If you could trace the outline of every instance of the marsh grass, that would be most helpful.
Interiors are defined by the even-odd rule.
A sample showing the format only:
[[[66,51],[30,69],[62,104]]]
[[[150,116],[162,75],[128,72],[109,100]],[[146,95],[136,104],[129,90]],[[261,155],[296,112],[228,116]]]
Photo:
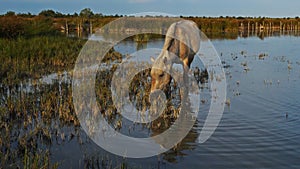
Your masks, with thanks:
[[[57,79],[48,84],[44,84],[39,78],[51,73],[57,73],[59,78],[61,76],[59,72],[64,71],[71,75],[70,71],[74,66],[75,61],[85,41],[77,38],[55,37],[43,37],[8,39],[0,39],[0,48],[1,46],[0,56],[3,63],[0,67],[1,76],[0,81],[1,86],[0,91],[1,95],[0,100],[0,128],[1,132],[0,137],[0,166],[6,168],[57,168],[60,163],[50,161],[51,151],[52,145],[59,145],[66,144],[76,138],[79,145],[85,144],[88,139],[83,138],[80,132],[80,126],[79,121],[74,111],[72,96],[72,89],[70,81],[61,81]],[[121,55],[112,49],[107,55],[105,62],[109,63],[113,60],[121,60]],[[112,112],[115,111],[113,107],[109,105],[104,109]],[[105,97],[111,94],[106,91]],[[86,162],[92,162],[89,158]],[[70,128],[67,131],[63,128]],[[111,168],[107,164],[107,168]],[[118,127],[121,127],[119,122]]]
[[[74,129],[78,128],[79,123],[72,109],[71,94],[70,90],[64,90],[59,94],[58,90],[56,90],[48,86],[41,87],[41,91],[28,91],[19,88],[21,86],[15,86],[10,88],[6,88],[7,93],[2,93],[3,99],[0,103],[1,133],[0,141],[1,145],[0,154],[1,162],[1,166],[6,167],[14,166],[28,168],[57,168],[57,164],[49,161],[50,152],[49,151],[50,146],[58,139],[60,139],[61,135],[56,134],[61,131],[59,124],[73,126]],[[76,135],[76,133],[67,133],[67,135]],[[61,98],[67,98],[62,101]],[[65,85],[66,88],[71,86]]]
[[[63,37],[59,36],[55,37],[47,36],[40,36],[38,37],[26,38],[22,37],[15,39],[0,39],[0,58],[2,62],[0,66],[0,82],[7,85],[20,83],[23,80],[30,78],[38,78],[44,75],[61,70],[68,70],[72,69],[75,63],[77,57],[82,47],[86,41],[81,39]]]

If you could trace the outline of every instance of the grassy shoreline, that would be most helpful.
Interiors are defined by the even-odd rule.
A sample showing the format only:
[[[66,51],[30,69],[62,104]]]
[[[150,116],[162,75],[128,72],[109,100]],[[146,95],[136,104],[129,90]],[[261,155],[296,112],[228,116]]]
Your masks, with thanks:
[[[0,39],[0,58],[2,62],[0,66],[0,82],[4,83],[9,84],[15,83],[22,79],[29,78],[37,78],[43,75],[51,72],[55,72],[61,70],[69,70],[73,67],[77,57],[82,47],[86,41],[81,39],[75,38],[59,37],[42,36],[38,37],[28,38],[6,39]]]

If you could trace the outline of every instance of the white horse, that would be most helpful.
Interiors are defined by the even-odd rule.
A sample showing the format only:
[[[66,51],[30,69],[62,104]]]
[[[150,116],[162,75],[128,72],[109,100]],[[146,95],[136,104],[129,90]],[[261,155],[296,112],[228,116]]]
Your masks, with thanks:
[[[200,32],[195,22],[184,20],[172,24],[169,28],[167,32],[165,42],[162,51],[156,60],[153,59],[154,64],[151,70],[151,79],[152,77],[151,86],[151,94],[156,90],[168,91],[172,77],[168,72],[171,72],[172,67],[174,63],[183,65],[183,79],[186,83],[188,79],[188,73],[191,63],[193,60],[195,55],[198,51],[200,47]],[[181,91],[181,97],[182,99],[185,92]]]

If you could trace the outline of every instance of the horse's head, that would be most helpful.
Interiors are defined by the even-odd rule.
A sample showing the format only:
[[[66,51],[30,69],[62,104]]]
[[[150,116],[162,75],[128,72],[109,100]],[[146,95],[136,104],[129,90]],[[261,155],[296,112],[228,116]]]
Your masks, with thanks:
[[[167,91],[168,87],[170,84],[172,78],[171,77],[170,72],[171,74],[172,64],[173,64],[169,53],[168,51],[163,51],[157,59],[155,61],[152,57],[152,62],[154,62],[153,66],[151,70],[151,79],[152,77],[151,86],[151,93],[155,91],[156,90],[160,90]]]

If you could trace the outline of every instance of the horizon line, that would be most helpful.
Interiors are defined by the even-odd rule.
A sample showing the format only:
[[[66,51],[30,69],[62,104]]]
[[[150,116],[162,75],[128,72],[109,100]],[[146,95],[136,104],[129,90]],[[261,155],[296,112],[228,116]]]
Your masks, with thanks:
[[[288,18],[295,18],[300,17],[300,15],[288,16],[281,16],[255,15],[205,15],[187,14],[178,14],[176,16],[181,17],[204,17],[219,18],[224,17],[222,18],[230,17],[234,17],[253,18],[271,18],[269,19],[276,18],[283,18],[281,19]],[[0,15],[3,16],[9,12],[13,12],[17,15],[22,14],[29,14],[37,16],[43,11],[51,10],[57,13],[59,13],[65,15],[71,15],[78,14],[82,11],[74,11],[73,13],[67,12],[63,12],[50,8],[46,8],[41,10],[38,12],[34,12],[32,13],[28,11],[26,12],[22,12],[18,11],[8,10],[5,12],[0,12]],[[155,13],[164,13],[162,12],[142,12],[127,14],[116,13],[114,14],[110,14],[92,11],[95,14],[101,14],[104,16],[130,16],[141,13],[150,13],[148,14]],[[168,14],[171,16],[175,16],[176,15],[172,14]],[[148,15],[151,16],[160,16],[158,15]],[[167,14],[169,13],[165,13],[163,14]],[[85,9],[87,8],[82,8]]]

